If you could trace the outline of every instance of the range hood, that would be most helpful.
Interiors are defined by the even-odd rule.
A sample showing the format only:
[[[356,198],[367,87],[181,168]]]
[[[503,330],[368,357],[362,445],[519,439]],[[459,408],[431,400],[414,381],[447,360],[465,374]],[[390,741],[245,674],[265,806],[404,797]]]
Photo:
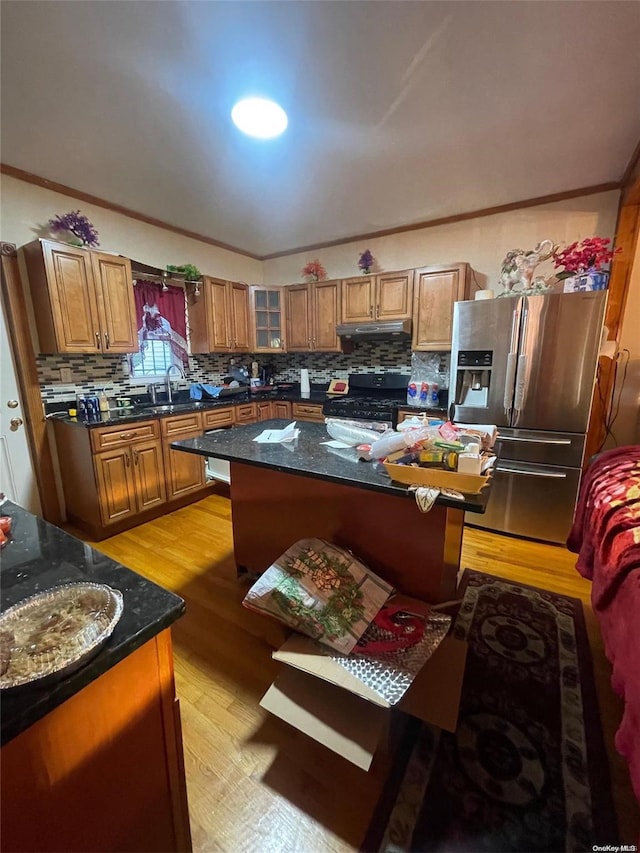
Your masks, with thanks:
[[[405,320],[391,321],[369,322],[354,324],[338,324],[336,330],[339,337],[355,340],[374,340],[407,339],[411,337],[412,329],[412,322],[409,318]]]

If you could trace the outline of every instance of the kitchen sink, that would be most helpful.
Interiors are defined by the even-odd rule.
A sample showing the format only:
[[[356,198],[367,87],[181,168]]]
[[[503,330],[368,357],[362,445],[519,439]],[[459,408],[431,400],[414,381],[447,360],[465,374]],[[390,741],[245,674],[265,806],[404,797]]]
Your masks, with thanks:
[[[200,402],[191,402],[159,405],[145,407],[145,411],[155,414],[164,414],[190,410],[202,408],[204,404]]]

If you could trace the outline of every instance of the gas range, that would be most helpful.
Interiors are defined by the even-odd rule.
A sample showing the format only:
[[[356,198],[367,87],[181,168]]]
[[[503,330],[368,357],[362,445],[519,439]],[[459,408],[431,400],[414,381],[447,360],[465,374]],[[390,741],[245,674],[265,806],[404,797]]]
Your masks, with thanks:
[[[395,426],[397,422],[397,410],[399,405],[406,402],[406,390],[410,378],[406,374],[349,374],[349,395],[338,398],[327,399],[323,406],[323,414],[328,417],[385,423]]]

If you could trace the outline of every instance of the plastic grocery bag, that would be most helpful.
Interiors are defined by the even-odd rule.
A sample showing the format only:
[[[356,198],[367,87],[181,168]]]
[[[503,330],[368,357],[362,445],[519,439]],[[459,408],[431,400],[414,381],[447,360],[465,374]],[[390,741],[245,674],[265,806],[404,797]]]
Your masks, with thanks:
[[[394,590],[392,586],[380,578],[348,551],[324,540],[309,538],[298,541],[270,566],[246,594],[243,605],[252,610],[270,615],[300,632],[344,654],[349,654]]]
[[[440,353],[433,353],[413,352],[411,359],[411,373],[407,391],[407,405],[425,408],[438,408],[438,393],[441,381],[440,368]]]

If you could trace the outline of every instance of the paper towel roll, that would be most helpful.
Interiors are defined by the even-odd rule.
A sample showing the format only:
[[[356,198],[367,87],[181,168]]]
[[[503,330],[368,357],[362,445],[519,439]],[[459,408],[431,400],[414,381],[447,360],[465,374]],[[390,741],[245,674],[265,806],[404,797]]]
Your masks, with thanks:
[[[475,296],[475,301],[490,299],[494,298],[494,291],[490,289],[484,289],[476,291]]]
[[[300,382],[300,388],[301,394],[310,394],[310,389],[309,374],[308,369],[301,369]]]

